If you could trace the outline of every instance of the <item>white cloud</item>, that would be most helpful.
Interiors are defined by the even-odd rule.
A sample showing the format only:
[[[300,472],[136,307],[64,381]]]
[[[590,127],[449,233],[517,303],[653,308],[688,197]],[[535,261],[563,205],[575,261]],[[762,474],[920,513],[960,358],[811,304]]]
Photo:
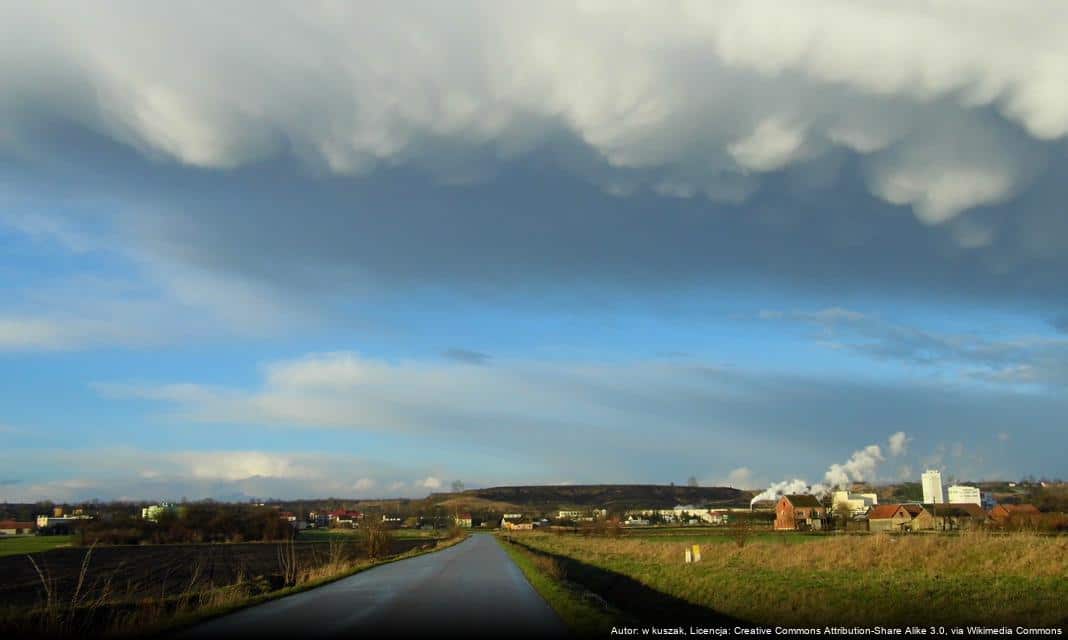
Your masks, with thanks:
[[[340,497],[425,497],[428,487],[410,485],[394,478],[412,472],[414,467],[394,466],[386,462],[331,452],[298,451],[285,453],[251,450],[206,450],[154,451],[119,446],[102,450],[0,449],[0,469],[16,481],[4,491],[32,501],[43,499],[61,500],[118,499],[124,496],[133,499],[223,498],[266,497],[289,498],[332,495]],[[31,482],[17,479],[28,477],[40,478],[42,469],[48,469],[47,479]],[[383,482],[387,488],[375,491]]]
[[[177,15],[162,4],[136,3],[89,15],[77,14],[61,3],[40,2],[9,9],[0,28],[0,76],[10,100],[0,101],[0,117],[10,122],[29,105],[83,124],[152,155],[211,170],[244,166],[291,150],[314,169],[356,174],[381,166],[418,163],[448,183],[470,181],[492,173],[494,162],[535,148],[561,130],[591,146],[605,162],[605,189],[629,193],[636,182],[673,196],[722,192],[711,185],[725,172],[779,170],[820,149],[821,141],[876,157],[906,140],[934,140],[919,156],[904,155],[873,170],[872,191],[889,201],[912,206],[923,221],[936,224],[970,208],[1010,198],[1026,175],[1019,149],[994,138],[980,163],[938,161],[977,136],[937,136],[947,122],[970,121],[987,130],[1008,124],[1033,140],[1050,141],[1068,134],[1068,9],[1054,2],[1008,14],[996,3],[876,4],[825,0],[794,7],[763,1],[700,3],[451,3],[448,8],[285,3],[234,14],[251,33],[286,32],[286,40],[235,38],[229,22],[217,20],[207,7],[188,7]],[[22,149],[24,132],[14,130],[0,143]],[[633,168],[655,168],[656,178],[625,175]],[[981,123],[979,113],[996,112],[999,123]]]
[[[197,452],[193,453],[176,454],[175,459],[186,467],[193,478],[204,479],[216,479],[232,481],[258,477],[277,478],[316,478],[321,476],[321,472],[315,467],[301,465],[289,456],[259,452]]]
[[[770,171],[782,168],[797,157],[804,142],[804,128],[791,125],[775,118],[771,118],[760,123],[754,131],[746,137],[729,144],[727,148],[730,155],[742,168],[757,171]]]
[[[65,327],[58,323],[40,318],[6,318],[0,317],[0,349],[52,349],[61,348],[74,342],[78,332]]]
[[[440,489],[442,486],[442,482],[439,478],[432,476],[428,476],[419,482],[419,486],[429,489],[434,490]]]

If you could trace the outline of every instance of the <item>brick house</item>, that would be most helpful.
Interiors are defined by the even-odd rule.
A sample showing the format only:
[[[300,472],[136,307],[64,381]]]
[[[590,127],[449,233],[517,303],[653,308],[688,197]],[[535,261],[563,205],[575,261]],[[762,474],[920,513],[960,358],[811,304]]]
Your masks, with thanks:
[[[827,521],[827,510],[815,496],[809,495],[784,495],[777,501],[775,511],[776,517],[774,526],[775,530],[819,530],[824,529]]]
[[[0,520],[0,535],[10,535],[29,534],[33,532],[35,526],[35,522],[22,522],[11,520]]]

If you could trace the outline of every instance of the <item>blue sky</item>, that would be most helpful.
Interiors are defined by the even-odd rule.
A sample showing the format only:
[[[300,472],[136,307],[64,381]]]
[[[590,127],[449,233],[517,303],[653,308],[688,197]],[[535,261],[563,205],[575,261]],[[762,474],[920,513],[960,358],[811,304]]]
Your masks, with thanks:
[[[449,10],[285,3],[220,19],[212,12],[142,2],[83,17],[50,3],[5,8],[0,35],[0,388],[0,500],[422,495],[460,480],[467,484],[687,481],[760,489],[785,479],[862,481],[916,480],[926,466],[962,480],[1064,475],[1068,433],[1068,220],[1064,213],[1068,119],[1066,16],[1004,16],[995,6],[970,5],[968,22],[949,4],[895,8],[828,2],[837,19],[750,1],[736,5],[454,3]],[[771,10],[781,26],[773,33],[759,26]]]

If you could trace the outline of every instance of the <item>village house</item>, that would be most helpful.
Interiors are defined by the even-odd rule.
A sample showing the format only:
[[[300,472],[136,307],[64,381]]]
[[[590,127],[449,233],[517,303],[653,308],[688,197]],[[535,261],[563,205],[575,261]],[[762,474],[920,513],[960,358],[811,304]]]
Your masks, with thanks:
[[[942,503],[938,504],[924,504],[923,508],[931,514],[933,522],[933,528],[937,530],[947,530],[970,529],[982,526],[989,518],[988,514],[978,505],[970,503]]]
[[[871,532],[890,532],[913,531],[931,529],[935,526],[929,512],[920,505],[916,504],[885,504],[872,507],[868,514],[868,527]]]
[[[141,515],[142,519],[151,522],[158,522],[159,520],[164,514],[176,511],[174,506],[166,502],[161,502],[161,503],[147,506],[142,508]]]
[[[22,522],[11,520],[2,520],[0,523],[0,535],[19,535],[32,533],[35,525],[33,522]]]
[[[92,519],[92,516],[86,514],[80,509],[76,510],[73,515],[64,515],[62,507],[56,507],[53,511],[53,515],[38,515],[36,518],[36,528],[41,532],[57,534],[64,534],[71,533],[77,525]]]
[[[708,523],[715,525],[725,525],[729,523],[730,517],[729,511],[725,510],[709,510],[705,519]]]
[[[506,514],[501,518],[500,528],[507,530],[533,530],[534,524],[532,520],[523,516],[520,514]]]
[[[464,528],[471,528],[473,524],[472,515],[469,513],[459,513],[454,519],[456,526]]]
[[[995,523],[1002,526],[1009,523],[1028,523],[1036,521],[1041,517],[1041,513],[1035,505],[1031,504],[999,504],[992,508],[988,513]]]
[[[912,518],[910,525],[910,531],[931,530],[935,528],[933,517],[921,504],[907,503],[902,505],[910,514]]]
[[[328,526],[342,528],[353,528],[359,520],[363,518],[363,512],[351,511],[343,509],[338,509],[328,513]]]
[[[827,510],[814,495],[784,495],[777,501],[775,509],[776,517],[774,526],[775,530],[820,530],[824,528],[827,517]]]

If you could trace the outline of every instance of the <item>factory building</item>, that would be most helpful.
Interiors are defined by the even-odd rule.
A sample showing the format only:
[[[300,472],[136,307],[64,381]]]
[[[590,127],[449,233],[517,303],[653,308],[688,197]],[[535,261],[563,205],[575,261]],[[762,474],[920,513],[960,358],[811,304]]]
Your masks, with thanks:
[[[927,470],[922,475],[923,502],[926,504],[937,504],[945,502],[943,491],[940,471],[936,470]]]

